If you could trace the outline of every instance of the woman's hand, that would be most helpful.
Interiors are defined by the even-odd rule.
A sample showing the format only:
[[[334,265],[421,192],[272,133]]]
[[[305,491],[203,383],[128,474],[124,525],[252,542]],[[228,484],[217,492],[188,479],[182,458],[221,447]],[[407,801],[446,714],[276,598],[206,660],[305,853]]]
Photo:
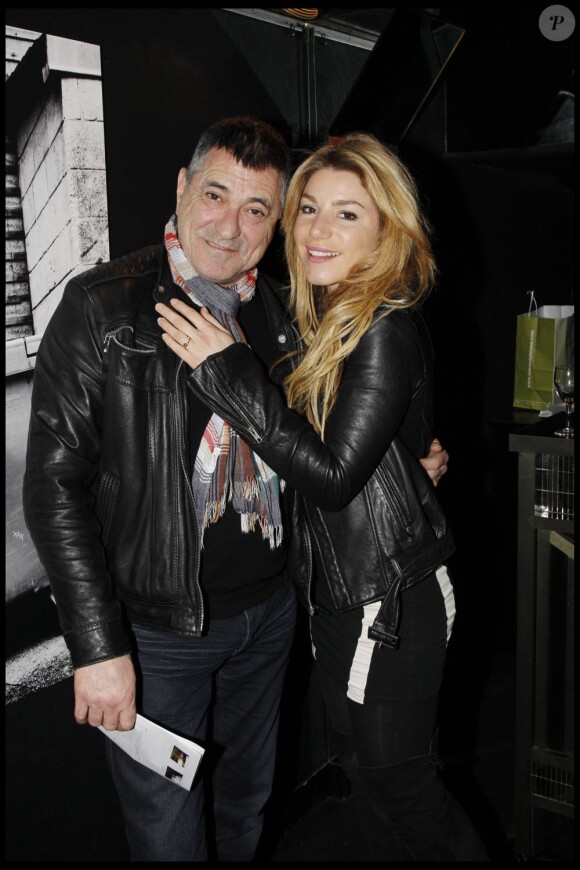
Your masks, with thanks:
[[[163,331],[163,340],[177,355],[193,369],[210,356],[223,350],[235,342],[233,335],[211,315],[207,308],[202,307],[200,312],[178,299],[170,299],[170,307],[160,302],[154,306],[159,315],[158,323]]]
[[[436,487],[441,478],[448,470],[449,455],[447,451],[436,437],[431,443],[429,455],[419,460]]]

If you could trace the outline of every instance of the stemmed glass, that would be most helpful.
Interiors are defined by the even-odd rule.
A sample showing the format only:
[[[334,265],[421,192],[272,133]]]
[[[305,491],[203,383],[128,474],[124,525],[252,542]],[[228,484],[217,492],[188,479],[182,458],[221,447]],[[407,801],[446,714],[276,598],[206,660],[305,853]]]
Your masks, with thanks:
[[[572,408],[574,400],[574,365],[562,365],[555,367],[554,374],[554,385],[560,399],[564,402],[566,411],[566,424],[564,428],[555,432],[556,436],[574,438],[574,429],[571,424],[571,420]]]

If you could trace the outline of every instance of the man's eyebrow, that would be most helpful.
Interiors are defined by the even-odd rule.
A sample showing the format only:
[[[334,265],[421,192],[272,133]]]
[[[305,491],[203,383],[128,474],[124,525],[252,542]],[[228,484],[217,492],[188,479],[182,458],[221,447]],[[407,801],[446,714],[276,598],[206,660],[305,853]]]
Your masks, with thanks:
[[[255,202],[263,205],[268,211],[272,210],[272,204],[269,200],[262,197],[254,196],[256,197],[250,197],[249,202]]]
[[[203,179],[201,183],[204,188],[209,186],[216,187],[221,190],[228,191],[229,189],[226,185],[215,180],[210,178],[206,178],[208,179]]]
[[[273,205],[270,200],[260,196],[256,195],[254,196],[250,196],[245,200],[246,204],[253,203],[261,204],[267,211],[272,211]],[[213,179],[209,178],[202,181],[202,187],[206,188],[210,187],[214,187],[221,191],[228,193],[230,192],[230,188],[226,185]]]

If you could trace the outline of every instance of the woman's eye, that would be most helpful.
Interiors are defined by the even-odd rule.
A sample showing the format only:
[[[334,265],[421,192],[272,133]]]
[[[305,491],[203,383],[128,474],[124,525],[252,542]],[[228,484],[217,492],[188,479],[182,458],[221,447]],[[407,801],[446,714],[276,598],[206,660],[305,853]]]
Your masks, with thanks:
[[[357,215],[355,214],[356,213],[344,211],[346,212],[341,212],[341,216],[345,218],[348,221],[352,221],[357,219]]]

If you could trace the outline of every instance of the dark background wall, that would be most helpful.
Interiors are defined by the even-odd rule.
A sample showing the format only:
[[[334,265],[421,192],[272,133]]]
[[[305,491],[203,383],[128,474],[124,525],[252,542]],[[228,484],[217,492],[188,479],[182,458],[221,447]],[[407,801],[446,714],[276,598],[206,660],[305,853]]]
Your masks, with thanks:
[[[385,27],[373,53],[333,43],[317,54],[319,124],[314,134],[306,116],[303,43],[284,30],[220,10],[8,10],[5,23],[101,45],[111,249],[112,257],[159,240],[163,225],[174,206],[177,172],[188,161],[199,132],[219,117],[249,112],[274,122],[297,150],[353,128],[370,129],[398,148],[416,177],[432,225],[440,272],[438,284],[426,307],[437,357],[437,433],[451,454],[451,468],[438,493],[454,527],[458,548],[452,564],[459,612],[450,654],[450,680],[445,702],[451,719],[444,740],[468,747],[476,715],[478,691],[494,650],[514,651],[516,599],[516,464],[508,449],[508,434],[514,424],[512,401],[516,316],[528,308],[527,291],[534,290],[539,304],[573,304],[573,135],[567,106],[574,87],[574,38],[552,43],[538,31],[539,6],[520,9],[381,10]],[[34,808],[47,823],[62,824],[62,810],[77,792],[63,773],[70,761],[91,771],[110,825],[119,827],[115,798],[101,774],[98,736],[73,726],[69,681],[39,693],[50,737],[62,733],[63,745],[45,745],[37,727],[38,701],[25,698],[12,708],[8,738],[13,751],[26,735],[45,782],[60,788],[57,802],[38,794]],[[300,746],[288,747],[287,758],[303,772],[316,768],[325,736],[318,709],[307,710]],[[76,854],[88,835],[95,860],[108,853],[100,838],[101,823],[79,795],[70,819],[81,818]],[[35,845],[13,824],[13,855],[61,859],[63,843]],[[276,243],[265,266],[280,278],[285,271]],[[31,798],[24,796],[12,810],[16,820]],[[461,715],[453,725],[458,685],[461,697]]]

